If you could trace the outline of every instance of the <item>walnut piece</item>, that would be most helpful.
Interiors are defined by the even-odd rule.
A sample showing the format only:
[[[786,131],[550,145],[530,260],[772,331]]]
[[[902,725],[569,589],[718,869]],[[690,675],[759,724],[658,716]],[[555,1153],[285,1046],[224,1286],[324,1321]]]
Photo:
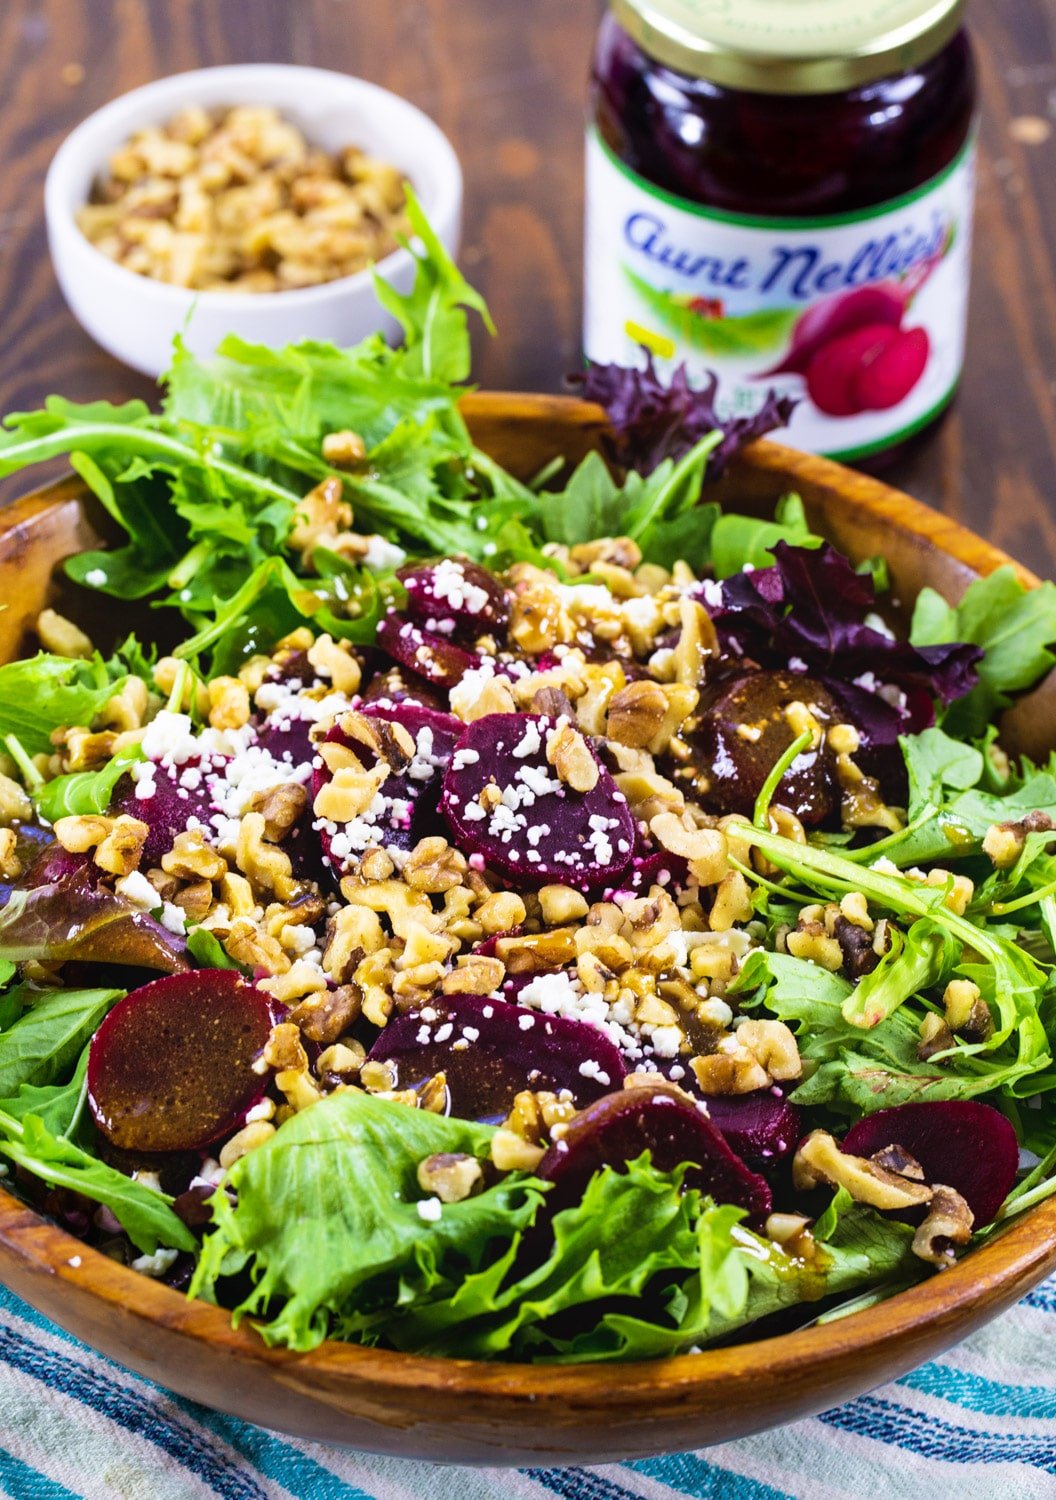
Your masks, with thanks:
[[[447,1204],[460,1202],[482,1190],[484,1185],[483,1173],[480,1162],[474,1157],[463,1153],[437,1153],[420,1162],[417,1169],[417,1181],[422,1190],[439,1198],[442,1203]]]
[[[844,1153],[830,1134],[816,1129],[798,1146],[793,1163],[793,1181],[797,1191],[808,1191],[822,1182],[834,1188],[843,1186],[855,1201],[882,1210],[899,1210],[930,1202],[932,1197],[931,1187],[889,1171],[874,1161]]]
[[[546,758],[561,781],[580,793],[590,792],[597,784],[599,777],[599,769],[596,761],[582,734],[570,724],[560,724],[547,735]]]
[[[972,1212],[965,1200],[957,1191],[945,1185],[936,1184],[932,1190],[932,1198],[926,1217],[916,1230],[912,1245],[913,1252],[922,1259],[941,1269],[950,1266],[955,1261],[955,1247],[965,1245],[970,1241],[974,1220]]]

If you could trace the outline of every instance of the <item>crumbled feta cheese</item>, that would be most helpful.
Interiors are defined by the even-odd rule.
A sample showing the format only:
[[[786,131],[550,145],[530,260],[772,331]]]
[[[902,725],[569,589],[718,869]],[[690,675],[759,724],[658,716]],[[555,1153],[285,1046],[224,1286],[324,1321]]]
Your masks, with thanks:
[[[438,1197],[434,1196],[417,1202],[416,1206],[419,1217],[426,1222],[438,1222],[442,1215],[442,1203]]]
[[[394,570],[402,565],[406,560],[407,555],[404,550],[379,534],[373,534],[366,537],[367,547],[363,557],[364,564],[369,568],[376,571],[385,571]]]
[[[131,1262],[132,1269],[153,1278],[159,1278],[165,1275],[176,1260],[178,1253],[176,1249],[160,1248],[151,1255],[140,1255]]]

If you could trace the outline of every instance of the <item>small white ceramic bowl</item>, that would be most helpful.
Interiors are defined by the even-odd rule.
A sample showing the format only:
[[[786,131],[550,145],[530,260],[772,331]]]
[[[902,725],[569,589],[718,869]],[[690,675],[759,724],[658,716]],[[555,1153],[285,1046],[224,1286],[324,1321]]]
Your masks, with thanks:
[[[332,71],[291,65],[249,64],[199,69],[152,82],[112,101],[76,127],[53,158],[45,183],[45,208],[50,250],[59,284],[74,315],[92,337],[119,360],[148,375],[156,376],[169,365],[174,334],[182,331],[193,352],[209,355],[229,332],[274,347],[302,339],[322,339],[346,346],[377,330],[393,336],[397,325],[378,307],[369,270],[316,287],[261,294],[230,291],[191,291],[143,277],[118,265],[93,246],[78,228],[74,214],[87,200],[94,179],[112,153],[139,127],[163,123],[189,103],[211,107],[247,103],[272,104],[299,127],[309,142],[334,152],[351,144],[398,167],[411,182],[435,231],[453,256],[458,252],[462,205],[462,174],[455,151],[438,126],[415,106],[377,85]],[[401,291],[409,290],[414,274],[413,257],[402,248],[378,262],[378,270]]]

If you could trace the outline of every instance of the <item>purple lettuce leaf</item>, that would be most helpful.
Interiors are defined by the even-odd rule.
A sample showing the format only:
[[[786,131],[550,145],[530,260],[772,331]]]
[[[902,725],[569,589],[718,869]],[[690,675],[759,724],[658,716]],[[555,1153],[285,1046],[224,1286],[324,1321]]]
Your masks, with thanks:
[[[684,362],[674,369],[669,385],[658,375],[651,352],[644,350],[645,364],[640,369],[614,364],[588,363],[586,370],[568,376],[569,385],[580,388],[583,398],[604,407],[613,433],[606,441],[606,457],[623,468],[648,475],[666,458],[678,461],[709,433],[720,428],[725,436],[709,457],[705,478],[718,478],[732,457],[746,444],[788,423],[797,400],[769,391],[760,409],[753,415],[721,419],[715,410],[718,376],[710,372],[701,388],[691,387]]]
[[[856,722],[869,714],[876,722],[876,739],[889,743],[897,732],[915,732],[932,721],[932,698],[946,705],[968,692],[977,682],[975,666],[983,653],[973,645],[957,643],[919,648],[866,624],[866,616],[877,608],[872,578],[856,572],[845,557],[828,544],[813,550],[779,542],[774,547],[775,566],[733,576],[722,584],[721,605],[709,608],[721,638],[730,649],[769,665],[800,663],[835,687],[851,706],[857,702]],[[906,699],[888,714],[883,687],[898,688]],[[714,584],[705,590],[714,598]]]
[[[45,884],[13,892],[0,914],[0,957],[16,963],[31,960],[58,962],[76,961],[103,963],[176,973],[189,969],[186,939],[167,930],[149,914],[138,910],[96,878],[95,870],[86,863]]]

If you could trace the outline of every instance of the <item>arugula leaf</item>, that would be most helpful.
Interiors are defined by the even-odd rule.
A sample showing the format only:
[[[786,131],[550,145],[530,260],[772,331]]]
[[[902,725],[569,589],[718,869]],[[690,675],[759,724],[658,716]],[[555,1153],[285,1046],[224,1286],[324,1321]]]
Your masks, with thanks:
[[[995,823],[1017,821],[1032,812],[1045,812],[1056,819],[1056,778],[1049,772],[1034,772],[999,794],[977,786],[986,776],[987,761],[982,751],[953,738],[942,729],[932,728],[918,734],[899,738],[910,788],[907,829],[884,842],[883,854],[900,868],[937,859],[964,857],[978,853],[988,829]]]
[[[151,1254],[161,1246],[193,1251],[198,1247],[195,1238],[172,1210],[170,1198],[138,1183],[89,1154],[72,1142],[52,1133],[40,1117],[30,1114],[21,1120],[0,1108],[0,1152],[28,1172],[51,1185],[77,1192],[109,1208],[140,1252]]]
[[[38,811],[50,824],[64,816],[106,812],[116,784],[129,768],[145,758],[141,746],[134,745],[117,753],[104,767],[97,771],[76,772],[56,777],[34,793],[34,801]]]
[[[980,683],[964,698],[948,707],[942,721],[950,733],[966,738],[983,734],[989,721],[1013,702],[1013,695],[1032,686],[1049,671],[1056,659],[1050,648],[1056,641],[1056,585],[1046,581],[1035,589],[1027,589],[1008,565],[969,585],[959,604],[952,608],[932,588],[923,589],[916,600],[910,635],[913,645],[928,646],[956,641],[973,643],[985,651],[977,668]]]
[[[484,300],[464,279],[430,225],[413,190],[408,185],[406,214],[425,251],[419,255],[411,244],[406,244],[416,261],[414,285],[408,294],[403,295],[375,274],[375,288],[379,303],[401,323],[407,340],[402,367],[410,373],[455,383],[466,379],[470,371],[470,352],[465,309],[478,311],[490,332],[495,331]]]
[[[55,1083],[82,1050],[112,1006],[126,994],[123,989],[59,989],[43,995],[12,1025],[0,1034],[0,1100],[15,1095],[23,1084],[46,1085]]]

